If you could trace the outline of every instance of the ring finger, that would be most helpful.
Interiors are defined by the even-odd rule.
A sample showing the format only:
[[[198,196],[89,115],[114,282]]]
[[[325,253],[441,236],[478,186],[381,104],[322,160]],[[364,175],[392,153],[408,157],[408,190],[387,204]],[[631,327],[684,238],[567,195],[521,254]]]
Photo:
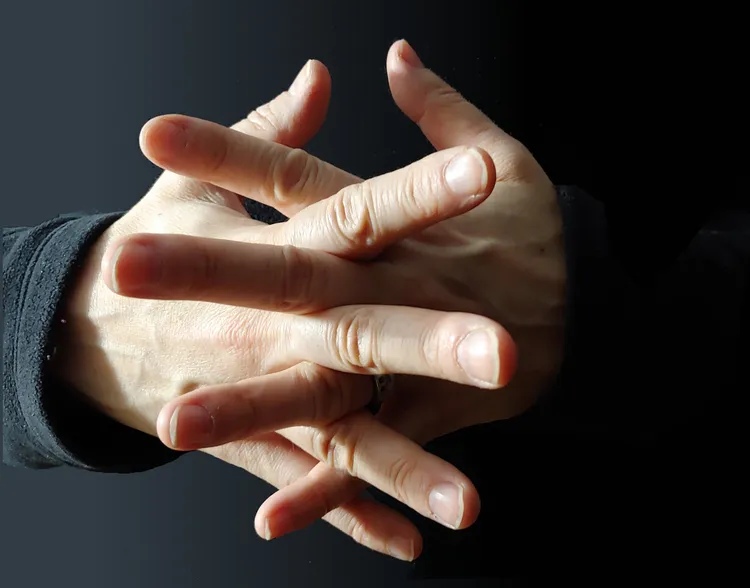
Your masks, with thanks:
[[[352,498],[334,509],[327,509],[323,519],[351,537],[358,543],[371,549],[410,562],[422,552],[422,538],[414,525],[402,515],[385,506],[370,499],[359,496],[355,492]],[[239,467],[264,480],[277,488],[283,488],[307,476],[320,462],[297,448],[289,441],[276,433],[256,437],[251,440],[227,444],[203,451],[225,462]],[[258,535],[268,540],[277,536],[264,526],[265,518],[256,519],[256,530]]]
[[[217,446],[295,425],[304,424],[324,426],[355,410],[362,408],[371,400],[374,386],[370,378],[341,373],[306,362],[276,373],[251,378],[235,383],[206,386],[175,398],[161,409],[157,422],[157,431],[160,438],[166,445],[178,450],[192,450]]]
[[[426,451],[416,443],[378,421],[369,413],[357,412],[324,427],[293,427],[278,432],[296,445],[343,475],[348,474],[378,488],[423,515],[453,529],[465,528],[476,520],[480,506],[478,492],[469,479],[451,464]],[[302,504],[318,491],[319,483],[316,476],[299,480],[279,493],[278,502],[286,504]],[[342,495],[346,495],[348,485],[343,485]],[[330,481],[336,487],[336,476]]]

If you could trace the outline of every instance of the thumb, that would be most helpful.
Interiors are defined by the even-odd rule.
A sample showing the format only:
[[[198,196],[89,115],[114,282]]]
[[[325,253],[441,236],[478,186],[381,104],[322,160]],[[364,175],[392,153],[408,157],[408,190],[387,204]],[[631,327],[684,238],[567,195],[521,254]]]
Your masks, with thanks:
[[[525,165],[531,159],[524,146],[502,130],[488,117],[436,74],[424,66],[414,50],[406,41],[402,40],[391,45],[387,59],[387,70],[390,89],[397,106],[413,121],[418,124],[425,136],[438,151],[460,145],[481,147],[490,154],[494,162],[498,181],[505,179],[515,179],[518,175],[526,172]]]

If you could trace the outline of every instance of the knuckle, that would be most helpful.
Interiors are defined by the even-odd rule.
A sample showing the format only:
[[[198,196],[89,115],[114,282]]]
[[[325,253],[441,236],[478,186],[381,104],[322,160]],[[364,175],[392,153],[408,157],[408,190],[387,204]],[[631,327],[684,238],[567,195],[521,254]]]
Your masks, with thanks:
[[[322,270],[316,266],[309,252],[303,249],[289,245],[281,245],[281,252],[282,258],[281,281],[278,294],[280,299],[274,302],[280,312],[301,312],[311,305],[316,285],[321,282],[317,277]]]
[[[436,217],[440,212],[440,194],[445,192],[445,185],[440,170],[421,168],[417,170],[409,171],[400,186],[398,203],[401,208],[400,212],[414,219],[428,219]]]
[[[321,161],[301,149],[290,149],[282,156],[277,159],[272,167],[272,171],[270,179],[273,184],[272,192],[276,201],[284,202],[307,192],[317,183],[321,173]]]
[[[446,84],[442,83],[431,90],[427,97],[425,110],[422,118],[435,111],[440,112],[446,110],[452,111],[455,106],[460,105],[466,102],[465,98],[457,90]]]
[[[363,182],[357,186],[357,195],[347,194],[342,194],[330,200],[330,210],[327,216],[333,223],[333,229],[343,243],[345,247],[351,250],[357,250],[366,249],[374,245],[377,241],[379,233],[374,212],[374,196],[372,188],[368,182]]]
[[[314,430],[312,442],[314,450],[319,459],[332,468],[343,471],[356,477],[356,458],[359,447],[358,435],[351,427],[342,422],[332,427],[318,428]]]
[[[254,338],[252,334],[258,332],[262,333],[265,329],[258,329],[258,326],[250,313],[246,312],[232,312],[229,316],[221,320],[212,321],[213,336],[210,340],[216,340],[221,349],[238,350],[245,354],[247,350],[253,348]],[[269,342],[266,338],[266,344]]]
[[[278,134],[281,130],[281,123],[279,118],[273,110],[271,106],[267,103],[249,113],[246,119],[257,131],[264,133],[271,133]]]
[[[439,321],[435,327],[423,329],[419,336],[419,344],[417,347],[419,358],[425,365],[436,366],[441,364],[441,350],[452,348],[451,342],[457,339],[459,333],[463,333],[463,331],[458,329],[455,325],[449,323],[445,324],[446,321]],[[443,336],[445,339],[445,344],[440,340]]]
[[[352,538],[358,544],[375,549],[379,546],[377,541],[374,540],[374,536],[371,528],[367,523],[367,519],[353,514],[342,508],[336,508],[323,517],[326,520],[344,533]]]
[[[355,542],[361,545],[366,546],[371,543],[369,530],[363,521],[352,516],[349,521],[347,533]]]
[[[333,439],[329,428],[314,428],[312,432],[311,441],[311,445],[315,456],[328,465],[335,468],[335,447],[333,444]]]
[[[385,473],[391,485],[395,497],[402,502],[408,502],[408,494],[407,490],[409,482],[413,477],[417,468],[413,460],[400,456],[396,456],[392,463],[388,467]]]
[[[317,395],[319,400],[317,410],[318,417],[321,421],[330,422],[340,417],[349,411],[354,405],[354,395],[353,386],[349,385],[352,379],[349,375],[325,368],[320,368],[318,375],[322,384],[321,394]]]
[[[496,183],[512,181],[528,181],[532,179],[537,172],[537,166],[536,162],[528,151],[521,144],[509,146],[505,144],[498,149],[496,149],[493,158],[496,171]]]
[[[382,367],[377,336],[378,328],[371,311],[361,308],[347,315],[337,322],[332,332],[331,350],[346,370],[356,373],[380,371]]]
[[[315,364],[305,364],[299,375],[302,384],[301,388],[310,390],[306,396],[309,403],[308,412],[312,423],[322,425],[327,424],[344,413],[346,407],[347,393],[347,386],[342,385],[342,374]]]

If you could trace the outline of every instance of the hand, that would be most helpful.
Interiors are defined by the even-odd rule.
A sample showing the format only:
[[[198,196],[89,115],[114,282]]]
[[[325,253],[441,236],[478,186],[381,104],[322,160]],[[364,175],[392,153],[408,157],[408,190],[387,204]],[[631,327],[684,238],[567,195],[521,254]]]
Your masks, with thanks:
[[[517,378],[499,394],[422,379],[402,377],[398,392],[384,406],[378,419],[421,443],[466,426],[511,417],[532,404],[557,371],[561,355],[565,275],[560,216],[553,185],[528,152],[428,70],[424,69],[406,43],[392,47],[388,61],[389,78],[396,103],[416,122],[439,150],[463,143],[481,146],[491,154],[497,170],[497,184],[490,199],[478,210],[427,229],[418,236],[394,244],[371,263],[371,269],[383,264],[401,268],[427,283],[437,278],[443,287],[459,297],[459,305],[451,308],[483,313],[501,320],[519,342],[520,362]],[[261,535],[278,536],[304,525],[360,492],[362,484],[349,478],[350,473],[378,486],[425,514],[435,516],[443,510],[442,523],[460,528],[473,522],[477,505],[471,496],[467,506],[466,488],[443,489],[430,498],[433,479],[414,462],[415,446],[364,414],[357,413],[324,427],[293,427],[280,432],[323,463],[270,499],[259,511],[255,526]],[[306,204],[326,194],[308,182]],[[436,299],[420,292],[419,306],[435,307]],[[194,400],[186,396],[165,408],[165,413]],[[242,438],[242,430],[222,431],[222,438]],[[176,165],[180,173],[202,176],[188,165]],[[418,553],[418,536],[400,538],[411,543],[412,553]],[[244,415],[242,402],[232,403],[233,414]],[[328,244],[315,243],[322,248],[343,254]],[[309,213],[302,211],[293,216],[294,222]],[[291,233],[294,240],[308,237]],[[317,178],[326,186],[330,178]]]
[[[371,256],[405,235],[477,206],[488,196],[494,181],[494,164],[482,150],[461,148],[432,156],[417,165],[359,185],[353,177],[293,150],[254,137],[280,138],[292,146],[304,142],[322,122],[328,99],[329,76],[321,64],[312,63],[301,81],[264,108],[236,125],[227,143],[210,142],[219,126],[185,117],[164,117],[147,125],[142,134],[143,149],[156,159],[185,158],[213,183],[189,181],[167,172],[137,205],[109,229],[93,249],[68,300],[64,350],[55,366],[59,373],[106,414],[127,425],[154,434],[161,407],[195,389],[254,399],[267,410],[243,432],[253,436],[295,423],[326,424],[368,403],[372,393],[371,379],[338,373],[407,372],[475,382],[454,360],[455,348],[465,335],[477,329],[487,331],[496,343],[484,351],[492,376],[481,384],[489,388],[503,385],[510,375],[504,361],[514,345],[501,326],[481,316],[382,305],[408,304],[415,281],[402,272],[383,266],[376,270],[342,258]],[[320,188],[334,197],[306,209],[307,216],[271,227],[248,220],[237,194],[301,207],[305,173],[331,180]],[[171,411],[168,443],[186,449],[180,437],[201,434],[201,447],[220,441],[210,435],[238,422],[228,411],[217,416],[215,405],[211,416],[187,409]],[[379,505],[354,500],[340,527],[363,514],[390,529],[409,524]],[[422,459],[435,474],[471,488],[470,482],[450,465],[424,452]],[[460,173],[445,172],[455,156],[466,156],[471,164]],[[255,447],[288,447],[273,434],[260,438]],[[431,281],[419,286],[445,298],[449,307],[451,296]],[[156,300],[160,287],[184,301]],[[275,113],[280,114],[275,131],[261,125]],[[304,248],[308,245],[326,244],[323,252]],[[235,174],[238,162],[245,165],[246,176]],[[293,233],[297,248],[273,245],[291,242]],[[251,173],[273,169],[271,178]],[[199,273],[191,276],[182,271],[183,266]],[[204,423],[217,425],[207,435]],[[228,449],[227,460],[237,461]]]
[[[402,41],[392,47],[388,57],[388,78],[395,103],[418,125],[436,149],[448,149],[460,144],[479,146],[489,152],[495,162],[497,186],[481,208],[429,228],[388,248],[378,259],[439,280],[466,299],[467,307],[496,320],[506,327],[518,345],[518,370],[512,382],[496,395],[475,388],[421,377],[399,377],[397,390],[384,405],[377,419],[421,444],[464,427],[511,417],[531,406],[556,376],[562,357],[566,276],[561,217],[553,185],[528,151],[424,66],[409,45]],[[353,425],[354,415],[331,424],[325,434],[308,427],[296,427],[281,433],[321,461],[310,473],[272,496],[257,512],[256,527],[266,526],[274,537],[303,527],[337,504],[343,503],[362,489],[364,484],[350,476],[368,478],[361,473],[375,468],[376,461],[383,461],[377,470],[392,473],[390,493],[421,512],[428,503],[435,519],[442,514],[443,524],[462,520],[461,492],[447,490],[433,503],[416,476],[408,475],[416,466],[403,449],[383,450],[387,438],[380,428]],[[330,443],[343,445],[332,452]],[[344,457],[331,460],[331,453]]]

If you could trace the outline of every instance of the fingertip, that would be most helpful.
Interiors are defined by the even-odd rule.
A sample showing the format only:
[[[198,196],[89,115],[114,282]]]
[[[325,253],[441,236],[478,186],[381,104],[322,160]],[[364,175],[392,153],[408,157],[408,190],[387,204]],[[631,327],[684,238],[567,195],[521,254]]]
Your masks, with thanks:
[[[296,517],[293,511],[278,507],[274,508],[266,506],[273,498],[273,496],[261,506],[256,514],[255,525],[256,532],[263,538],[268,541],[291,533],[307,526],[319,517],[316,516],[310,520],[301,520],[298,514]]]
[[[513,378],[516,372],[518,363],[518,348],[512,336],[504,329],[502,329],[502,334],[499,338],[500,365],[499,382],[500,387],[504,387],[508,385]]]
[[[288,102],[282,98],[276,105],[279,113],[278,119],[285,122],[282,128],[276,129],[276,135],[273,140],[290,147],[301,147],[314,137],[322,126],[326,118],[331,98],[331,78],[327,67],[321,62],[311,58],[302,69],[289,89],[288,93],[292,98],[292,103]]]
[[[257,535],[262,539],[268,541],[274,538],[271,536],[268,518],[263,513],[263,504],[256,513],[254,521],[254,529]]]
[[[331,81],[330,73],[326,65],[321,61],[314,59],[310,59],[305,66],[309,69],[309,85],[311,89],[321,91],[327,88],[330,89]]]
[[[155,254],[152,240],[146,235],[130,235],[114,242],[106,251],[102,261],[102,276],[106,285],[115,293],[125,296],[133,296],[143,292],[149,287],[159,282],[160,276],[160,264]]]
[[[496,184],[496,169],[494,161],[491,155],[483,148],[476,146],[472,146],[471,150],[481,159],[484,166],[485,175],[483,178],[483,192],[478,195],[484,199],[492,193]]]
[[[117,277],[115,274],[118,259],[121,253],[122,247],[126,240],[126,237],[115,238],[110,244],[108,244],[102,257],[100,268],[101,277],[107,287],[115,293],[118,293],[119,286],[117,283]]]
[[[430,83],[434,83],[434,74],[424,67],[416,54],[407,42],[402,40],[391,45],[386,62],[387,78],[391,95],[397,107],[413,122],[418,123],[423,117],[427,107],[426,101]]]
[[[139,133],[139,146],[142,152],[146,155],[148,148],[148,136],[151,128],[155,123],[159,117],[152,118],[143,125]]]
[[[386,61],[389,70],[407,72],[413,69],[420,69],[425,67],[423,63],[414,49],[405,39],[400,39],[392,44],[389,49]]]
[[[413,534],[414,536],[412,541],[413,553],[413,557],[412,561],[418,559],[421,555],[423,551],[423,539],[420,533],[417,532]]]
[[[159,164],[167,161],[175,154],[183,150],[187,145],[187,135],[189,128],[189,118],[178,115],[163,115],[150,120],[142,127],[139,137],[139,142],[141,149],[145,156],[155,163]]]
[[[289,93],[294,96],[299,96],[304,94],[311,81],[311,62],[309,59],[300,70],[290,86],[289,87]]]
[[[387,54],[386,59],[386,64],[387,70],[389,74],[394,71],[397,71],[402,65],[402,61],[399,54],[399,48],[403,41],[404,40],[396,40],[390,47]]]
[[[475,523],[480,513],[481,507],[481,502],[479,494],[476,488],[471,481],[467,478],[465,482],[461,484],[462,488],[462,503],[463,512],[457,529],[464,529],[469,527]]]
[[[323,63],[315,59],[309,59],[300,70],[288,90],[291,95],[297,97],[305,97],[312,93],[324,91],[329,88],[331,79],[329,71]]]
[[[402,39],[397,44],[397,53],[400,60],[410,67],[419,69],[425,66],[414,49],[406,40]]]
[[[174,411],[174,407],[168,404],[161,409],[157,418],[156,426],[157,436],[164,445],[171,449],[178,449],[173,445],[170,433],[170,424]]]

